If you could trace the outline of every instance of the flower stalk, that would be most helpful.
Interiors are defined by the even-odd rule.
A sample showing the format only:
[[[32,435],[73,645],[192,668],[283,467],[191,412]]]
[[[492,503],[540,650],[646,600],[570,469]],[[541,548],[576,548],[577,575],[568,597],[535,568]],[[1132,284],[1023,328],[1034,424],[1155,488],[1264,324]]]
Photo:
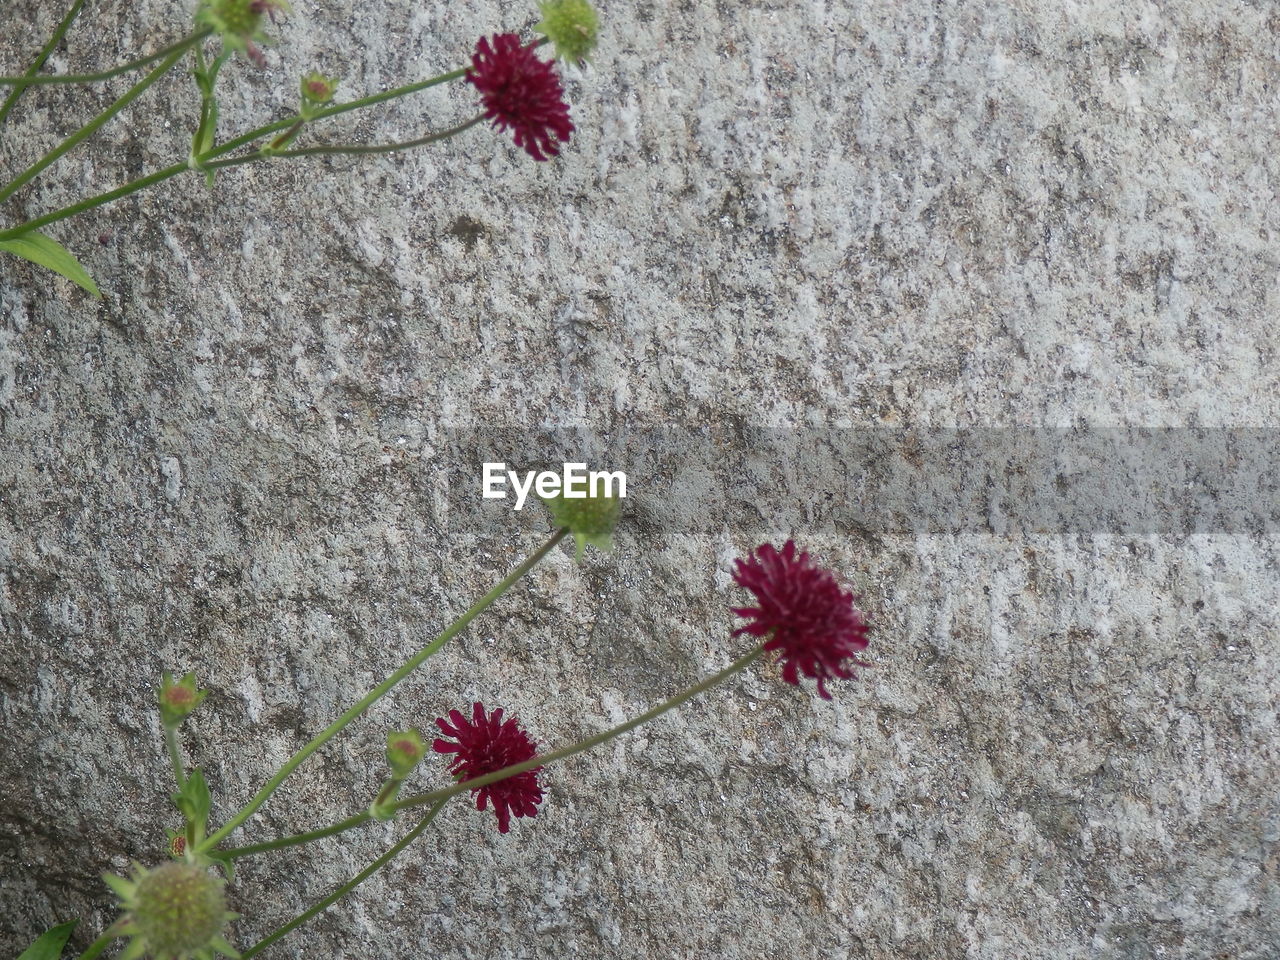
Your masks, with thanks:
[[[186,789],[187,781],[182,761],[176,740],[176,728],[165,724],[164,729],[164,737],[167,751],[178,788],[180,793]]]
[[[623,723],[564,748],[530,758],[484,775],[460,781],[449,787],[399,800],[385,805],[390,812],[426,804],[441,803],[458,794],[477,790],[506,779],[576,755],[603,744],[648,722],[700,695],[745,669],[763,654],[763,646],[757,646],[724,669],[706,678],[642,714]],[[370,812],[365,811],[326,828],[252,845],[220,851],[222,856],[232,859],[318,840],[362,825],[374,819]]]
[[[0,126],[3,124],[27,85],[34,81],[35,76],[61,41],[84,5],[84,0],[75,0],[71,8],[58,25],[50,38],[26,72],[20,77],[0,77],[0,86],[10,82],[15,87],[0,107]]]
[[[400,800],[390,805],[394,811],[446,800],[460,793],[481,788],[493,783],[578,754],[609,741],[656,718],[705,692],[749,666],[764,652],[762,646],[758,646],[732,664],[637,717],[571,745],[469,780],[465,780],[450,787]]]
[[[293,755],[244,807],[220,828],[198,845],[201,852],[213,849],[224,838],[248,819],[302,762],[341,731],[459,633],[474,619],[538,564],[567,533],[562,529],[551,536],[548,541],[523,562],[504,579],[469,608],[433,641],[413,656],[399,669],[346,711],[332,724]]]
[[[422,820],[399,841],[350,881],[309,909],[276,930],[241,954],[242,960],[248,960],[315,916],[321,913],[379,870],[412,843],[430,824],[445,804],[445,799],[434,804]]]
[[[86,74],[37,75],[30,72],[20,76],[0,76],[0,86],[12,86],[20,91],[32,86],[75,84],[99,82],[136,70],[165,57],[177,50],[186,48],[208,36],[212,31],[206,28],[195,32],[174,42],[163,48],[117,66],[100,71]],[[47,49],[51,49],[62,37],[55,33],[55,37]],[[77,9],[84,1],[80,0]],[[44,63],[38,58],[38,64]],[[0,113],[0,122],[4,118]]]
[[[171,53],[151,72],[91,121],[66,139],[16,178],[0,191],[1,203],[54,162],[90,136],[129,105],[174,66],[194,40],[189,40]]]
[[[287,129],[302,117],[299,113],[259,127],[198,155],[193,163],[189,160],[173,164],[108,191],[77,202],[11,228],[0,230],[0,240],[10,239],[119,199],[187,172],[192,169],[214,169],[242,164],[269,156],[259,150],[245,156],[217,162],[212,162],[255,141]],[[467,72],[463,68],[345,103],[337,104],[314,111],[311,119],[316,120],[372,106],[461,78]]]

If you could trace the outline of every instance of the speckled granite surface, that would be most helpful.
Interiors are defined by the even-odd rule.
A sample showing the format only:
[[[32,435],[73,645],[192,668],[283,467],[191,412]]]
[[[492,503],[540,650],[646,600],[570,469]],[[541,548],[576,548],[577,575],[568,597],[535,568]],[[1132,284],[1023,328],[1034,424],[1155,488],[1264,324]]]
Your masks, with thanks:
[[[78,916],[91,937],[113,916],[99,873],[158,858],[172,819],[151,689],[162,668],[195,669],[212,692],[187,737],[227,815],[276,765],[541,542],[546,518],[535,509],[476,524],[459,505],[458,431],[491,428],[748,425],[794,431],[840,428],[1268,427],[1277,416],[1279,15],[1270,3],[748,3],[609,6],[596,67],[567,77],[576,133],[560,160],[538,165],[484,128],[443,147],[383,159],[283,161],[231,170],[210,192],[192,175],[49,230],[81,257],[107,294],[102,303],[10,259],[0,260],[0,952],[12,955],[49,923]],[[1274,529],[1131,532],[1108,520],[1058,533],[824,522],[648,501],[640,489],[613,555],[557,555],[341,741],[312,760],[243,832],[251,840],[327,823],[362,808],[377,786],[384,731],[480,698],[512,708],[540,742],[557,746],[640,711],[733,657],[731,560],[758,542],[794,535],[857,585],[876,627],[869,671],[826,703],[761,669],[603,751],[548,771],[544,813],[499,837],[491,817],[452,805],[430,838],[271,957],[1182,958],[1265,960],[1280,953],[1277,557]],[[222,130],[232,133],[286,112],[302,70],[340,72],[346,98],[461,64],[479,32],[530,27],[532,8],[466,0],[444,6],[297,2],[264,71],[229,65]],[[183,156],[197,100],[178,75],[0,210],[5,226]],[[369,862],[404,826],[387,826],[241,870],[231,893],[244,946]],[[161,45],[186,30],[182,9],[147,0],[92,6],[53,66],[78,70]],[[87,96],[49,89],[26,96],[0,138],[0,172],[16,171],[125,88],[118,80]],[[469,91],[454,86],[329,126],[333,138],[398,139],[469,115]],[[61,12],[35,0],[0,6],[0,73],[20,71]],[[743,478],[741,492],[816,498],[802,463]],[[664,528],[664,508],[697,515],[697,529]],[[1195,514],[1197,489],[1172,507]]]

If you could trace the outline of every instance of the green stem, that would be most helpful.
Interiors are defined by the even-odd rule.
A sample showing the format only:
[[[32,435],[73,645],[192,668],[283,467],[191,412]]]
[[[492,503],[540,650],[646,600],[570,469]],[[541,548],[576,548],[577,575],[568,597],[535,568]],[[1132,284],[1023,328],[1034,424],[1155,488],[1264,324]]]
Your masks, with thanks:
[[[433,641],[408,660],[404,665],[341,715],[337,720],[292,756],[255,796],[221,828],[206,839],[198,848],[202,851],[212,849],[224,838],[248,819],[304,760],[336,735],[466,627],[476,617],[540,562],[565,535],[568,531],[562,527],[549,540],[458,618]]]
[[[385,144],[369,145],[324,145],[288,150],[270,149],[246,157],[234,158],[237,163],[259,158],[298,157],[319,155],[360,154],[382,154],[415,148],[450,138],[482,122],[486,118],[483,113],[465,122],[437,133],[426,135],[416,139]],[[232,161],[221,161],[207,165],[213,167],[234,165]]]
[[[241,954],[242,960],[248,960],[296,928],[320,913],[347,894],[391,860],[414,841],[426,828],[443,807],[445,801],[441,800],[434,805],[420,822],[399,841],[349,882],[305,912],[277,929],[253,946]]]
[[[22,77],[12,78],[20,83],[22,80],[32,78],[41,68],[65,35],[84,4],[84,0],[76,0],[57,27],[49,40]],[[25,83],[12,90],[0,108],[0,126],[4,123],[25,88]],[[10,78],[0,78],[1,83]]]
[[[171,53],[152,71],[99,115],[48,153],[16,178],[6,187],[0,190],[0,202],[6,200],[15,192],[62,156],[86,139],[126,107],[174,65],[193,41],[189,40],[186,44]]]
[[[574,755],[606,742],[655,718],[706,691],[745,668],[763,653],[763,646],[758,646],[729,666],[641,715],[603,732],[587,738],[575,744],[490,773],[463,781],[447,788],[403,799],[388,805],[390,811],[443,801],[463,792],[474,790],[507,778]]]
[[[220,855],[232,859],[285,848],[307,843],[340,833],[370,821],[373,817],[366,811],[325,828],[260,843],[220,851]]]
[[[10,97],[15,98],[24,89],[31,86],[80,83],[90,83],[108,79],[140,68],[149,64],[210,35],[212,31],[206,28],[181,39],[155,52],[106,70],[87,74],[34,76],[31,68],[24,76],[0,76],[0,86],[11,85],[18,89]],[[82,5],[83,0],[79,0],[75,9]],[[4,114],[0,114],[1,121]]]
[[[17,226],[0,231],[0,240],[13,238],[48,224],[62,220],[113,201],[171,178],[192,169],[188,161],[171,165],[106,192],[78,202]],[[460,78],[467,70],[459,69],[436,77],[314,112],[310,119],[315,120],[370,106]],[[288,128],[300,118],[299,113],[260,127],[202,154],[196,160],[196,167],[212,166],[209,161],[233,151],[253,141]],[[264,156],[260,153],[255,153],[245,158],[236,158],[236,162],[222,165],[231,166]]]
[[[100,206],[190,170],[189,164],[184,161],[154,172],[115,189],[14,227],[0,231],[0,240],[14,238],[48,224],[62,220],[84,211]]]
[[[176,728],[166,724],[164,728],[165,743],[177,784],[179,793],[186,789],[186,778],[176,739]]]
[[[764,648],[756,647],[733,664],[638,717],[570,746],[431,793],[419,795],[386,805],[388,812],[426,803],[443,802],[453,796],[574,755],[601,744],[659,716],[716,685],[748,666],[762,654]],[[306,843],[343,832],[373,820],[372,813],[365,811],[326,828],[251,845],[221,851],[222,855],[233,859],[254,854]]]

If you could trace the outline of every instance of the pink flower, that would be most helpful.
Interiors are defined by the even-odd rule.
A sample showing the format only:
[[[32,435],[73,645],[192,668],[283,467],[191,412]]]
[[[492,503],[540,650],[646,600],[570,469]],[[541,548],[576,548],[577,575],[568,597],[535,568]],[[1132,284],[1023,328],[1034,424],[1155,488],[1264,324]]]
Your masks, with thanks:
[[[841,588],[832,573],[812,563],[807,552],[797,554],[795,544],[788,539],[781,552],[768,543],[757,548],[744,559],[736,560],[733,576],[736,583],[754,593],[758,606],[733,608],[733,612],[751,621],[733,633],[768,638],[763,649],[778,652],[784,681],[798,686],[798,673],[817,679],[817,690],[824,699],[831,699],[823,681],[833,678],[851,679],[855,676],[851,666],[870,666],[854,656],[868,646],[868,628],[860,611],[855,607],[852,593]]]
[[[436,739],[433,745],[434,752],[458,754],[448,769],[463,782],[533,758],[536,746],[519,727],[515,716],[502,723],[503,708],[496,709],[487,717],[482,702],[473,704],[473,719],[469,722],[459,710],[450,710],[449,721],[438,717],[436,724],[444,734],[454,740]],[[477,796],[476,809],[483,811],[491,799],[501,833],[509,832],[509,817],[537,816],[537,805],[544,799],[536,775],[543,768],[537,767],[472,791]]]
[[[479,39],[465,78],[480,92],[486,115],[499,130],[513,130],[515,146],[525,149],[536,161],[544,161],[559,153],[559,143],[567,142],[573,130],[561,83],[551,63],[542,61],[535,55],[533,46],[523,46],[515,33],[507,33]]]

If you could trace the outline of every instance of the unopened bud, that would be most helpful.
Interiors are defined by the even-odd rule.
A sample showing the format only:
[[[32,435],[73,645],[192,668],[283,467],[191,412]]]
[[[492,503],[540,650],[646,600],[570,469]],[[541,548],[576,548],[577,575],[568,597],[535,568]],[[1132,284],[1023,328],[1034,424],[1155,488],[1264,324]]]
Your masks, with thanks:
[[[551,41],[557,57],[566,61],[579,62],[588,60],[597,43],[599,23],[597,12],[587,0],[546,0],[538,5],[543,19],[534,27],[535,31],[544,35]]]
[[[207,695],[207,691],[197,690],[194,672],[188,672],[178,681],[174,682],[167,670],[163,675],[162,685],[159,692],[159,700],[162,722],[166,727],[176,727],[197,708]]]
[[[420,733],[416,728],[403,732],[395,732],[388,734],[386,756],[395,778],[403,779],[411,773],[424,756],[425,750]]]
[[[339,79],[326,76],[316,71],[312,71],[302,77],[300,83],[300,93],[304,103],[312,105],[321,105],[329,103],[333,99]]]
[[[236,915],[227,911],[222,880],[210,874],[207,869],[188,862],[172,861],[150,870],[136,866],[131,880],[106,874],[104,878],[120,897],[127,914],[117,926],[119,933],[132,937],[133,942],[123,955],[173,958],[210,955],[214,950],[233,957],[236,953],[221,935],[227,921]]]
[[[598,495],[589,490],[586,496],[570,498],[561,493],[554,497],[544,497],[543,501],[557,526],[567,528],[574,535],[577,545],[576,557],[580,560],[588,543],[602,550],[610,550],[612,546],[612,535],[620,513],[621,503],[619,498],[602,494]]]

